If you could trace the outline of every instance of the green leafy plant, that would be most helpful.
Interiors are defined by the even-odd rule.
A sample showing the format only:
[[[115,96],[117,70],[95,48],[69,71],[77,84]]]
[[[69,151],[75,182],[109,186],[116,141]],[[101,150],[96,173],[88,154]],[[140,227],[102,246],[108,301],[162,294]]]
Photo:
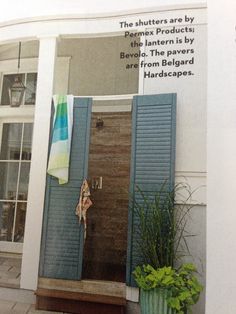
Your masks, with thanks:
[[[195,275],[196,269],[194,265],[189,263],[190,264],[184,264],[177,270],[171,267],[164,267],[155,269],[150,265],[137,266],[133,273],[138,286],[144,290],[149,290],[157,288],[163,289],[167,289],[169,293],[168,292],[167,302],[170,307],[178,314],[182,314],[186,313],[185,311],[198,301],[201,292],[203,288],[197,279]]]
[[[132,208],[133,214],[135,218],[134,231],[137,247],[141,259],[139,264],[144,266],[137,266],[133,273],[136,281],[139,287],[145,290],[149,290],[155,288],[168,289],[169,293],[168,302],[169,306],[179,314],[182,314],[194,304],[198,301],[202,287],[198,281],[196,275],[196,267],[192,264],[184,264],[180,267],[176,268],[176,264],[181,264],[181,259],[185,256],[190,255],[188,244],[188,237],[195,236],[187,231],[187,224],[190,212],[193,207],[192,195],[193,193],[188,185],[184,183],[176,184],[173,190],[169,190],[167,183],[164,183],[157,193],[144,193],[141,189],[137,188],[136,197],[133,201]]]

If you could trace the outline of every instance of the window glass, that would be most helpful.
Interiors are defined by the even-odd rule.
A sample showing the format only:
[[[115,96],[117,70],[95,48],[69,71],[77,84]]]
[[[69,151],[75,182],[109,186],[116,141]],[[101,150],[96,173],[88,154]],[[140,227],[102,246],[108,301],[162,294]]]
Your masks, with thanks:
[[[19,202],[18,201],[16,208],[16,216],[14,232],[14,242],[18,242],[23,243],[23,241],[25,225],[26,209],[27,203]]]
[[[26,82],[26,86],[25,101],[25,105],[35,105],[36,90],[37,80],[37,73],[28,73],[27,75]]]
[[[3,128],[1,146],[0,160],[19,160],[20,158],[21,139],[22,135],[22,123],[4,123]]]
[[[20,177],[19,182],[18,195],[18,199],[21,200],[27,200],[28,186],[29,179],[30,163],[24,163],[22,162],[20,166]]]
[[[13,202],[0,202],[0,240],[3,241],[12,241],[12,234],[14,221],[15,209],[15,203]]]
[[[19,164],[20,163],[10,162],[0,162],[0,199],[3,200],[11,200],[16,199],[17,183]]]
[[[31,160],[31,150],[32,140],[33,128],[33,124],[31,123],[25,123],[24,126],[23,142],[22,147],[22,160]]]

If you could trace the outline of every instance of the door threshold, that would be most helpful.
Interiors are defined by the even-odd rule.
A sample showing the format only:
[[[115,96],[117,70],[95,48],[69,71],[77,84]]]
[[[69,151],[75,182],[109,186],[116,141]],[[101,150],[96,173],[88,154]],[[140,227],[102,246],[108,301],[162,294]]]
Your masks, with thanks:
[[[94,294],[94,295],[98,294],[98,295],[102,294],[105,296],[115,297],[126,298],[126,285],[125,283],[109,281],[89,280],[75,280],[55,279],[51,278],[39,277],[38,284],[38,288],[61,290],[66,291],[82,293]]]

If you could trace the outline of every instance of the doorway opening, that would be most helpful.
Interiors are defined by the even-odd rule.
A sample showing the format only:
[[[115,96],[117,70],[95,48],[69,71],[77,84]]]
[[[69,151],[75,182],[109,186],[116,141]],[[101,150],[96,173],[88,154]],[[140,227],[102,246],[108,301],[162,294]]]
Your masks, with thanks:
[[[130,171],[131,137],[131,112],[94,112],[92,115],[92,121],[90,140],[89,165],[88,179],[94,183],[99,177],[100,181],[98,186],[91,184],[91,197],[93,204],[89,209],[87,213],[87,234],[84,247],[82,279],[107,280],[112,281],[125,282],[126,268],[127,235]]]

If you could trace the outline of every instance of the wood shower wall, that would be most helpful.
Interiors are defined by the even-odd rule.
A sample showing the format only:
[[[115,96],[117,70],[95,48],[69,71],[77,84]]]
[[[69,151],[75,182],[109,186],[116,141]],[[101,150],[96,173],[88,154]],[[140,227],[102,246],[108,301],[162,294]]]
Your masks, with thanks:
[[[102,189],[95,190],[91,189],[91,197],[94,204],[89,209],[87,213],[87,236],[84,249],[83,271],[82,278],[104,280],[121,281],[125,282],[126,255],[127,245],[127,233],[129,193],[130,169],[131,139],[131,112],[114,112],[110,113],[93,113],[92,117],[89,160],[89,172],[88,177],[90,181],[94,177],[102,176]],[[103,128],[96,128],[96,122],[99,117],[105,122]]]

